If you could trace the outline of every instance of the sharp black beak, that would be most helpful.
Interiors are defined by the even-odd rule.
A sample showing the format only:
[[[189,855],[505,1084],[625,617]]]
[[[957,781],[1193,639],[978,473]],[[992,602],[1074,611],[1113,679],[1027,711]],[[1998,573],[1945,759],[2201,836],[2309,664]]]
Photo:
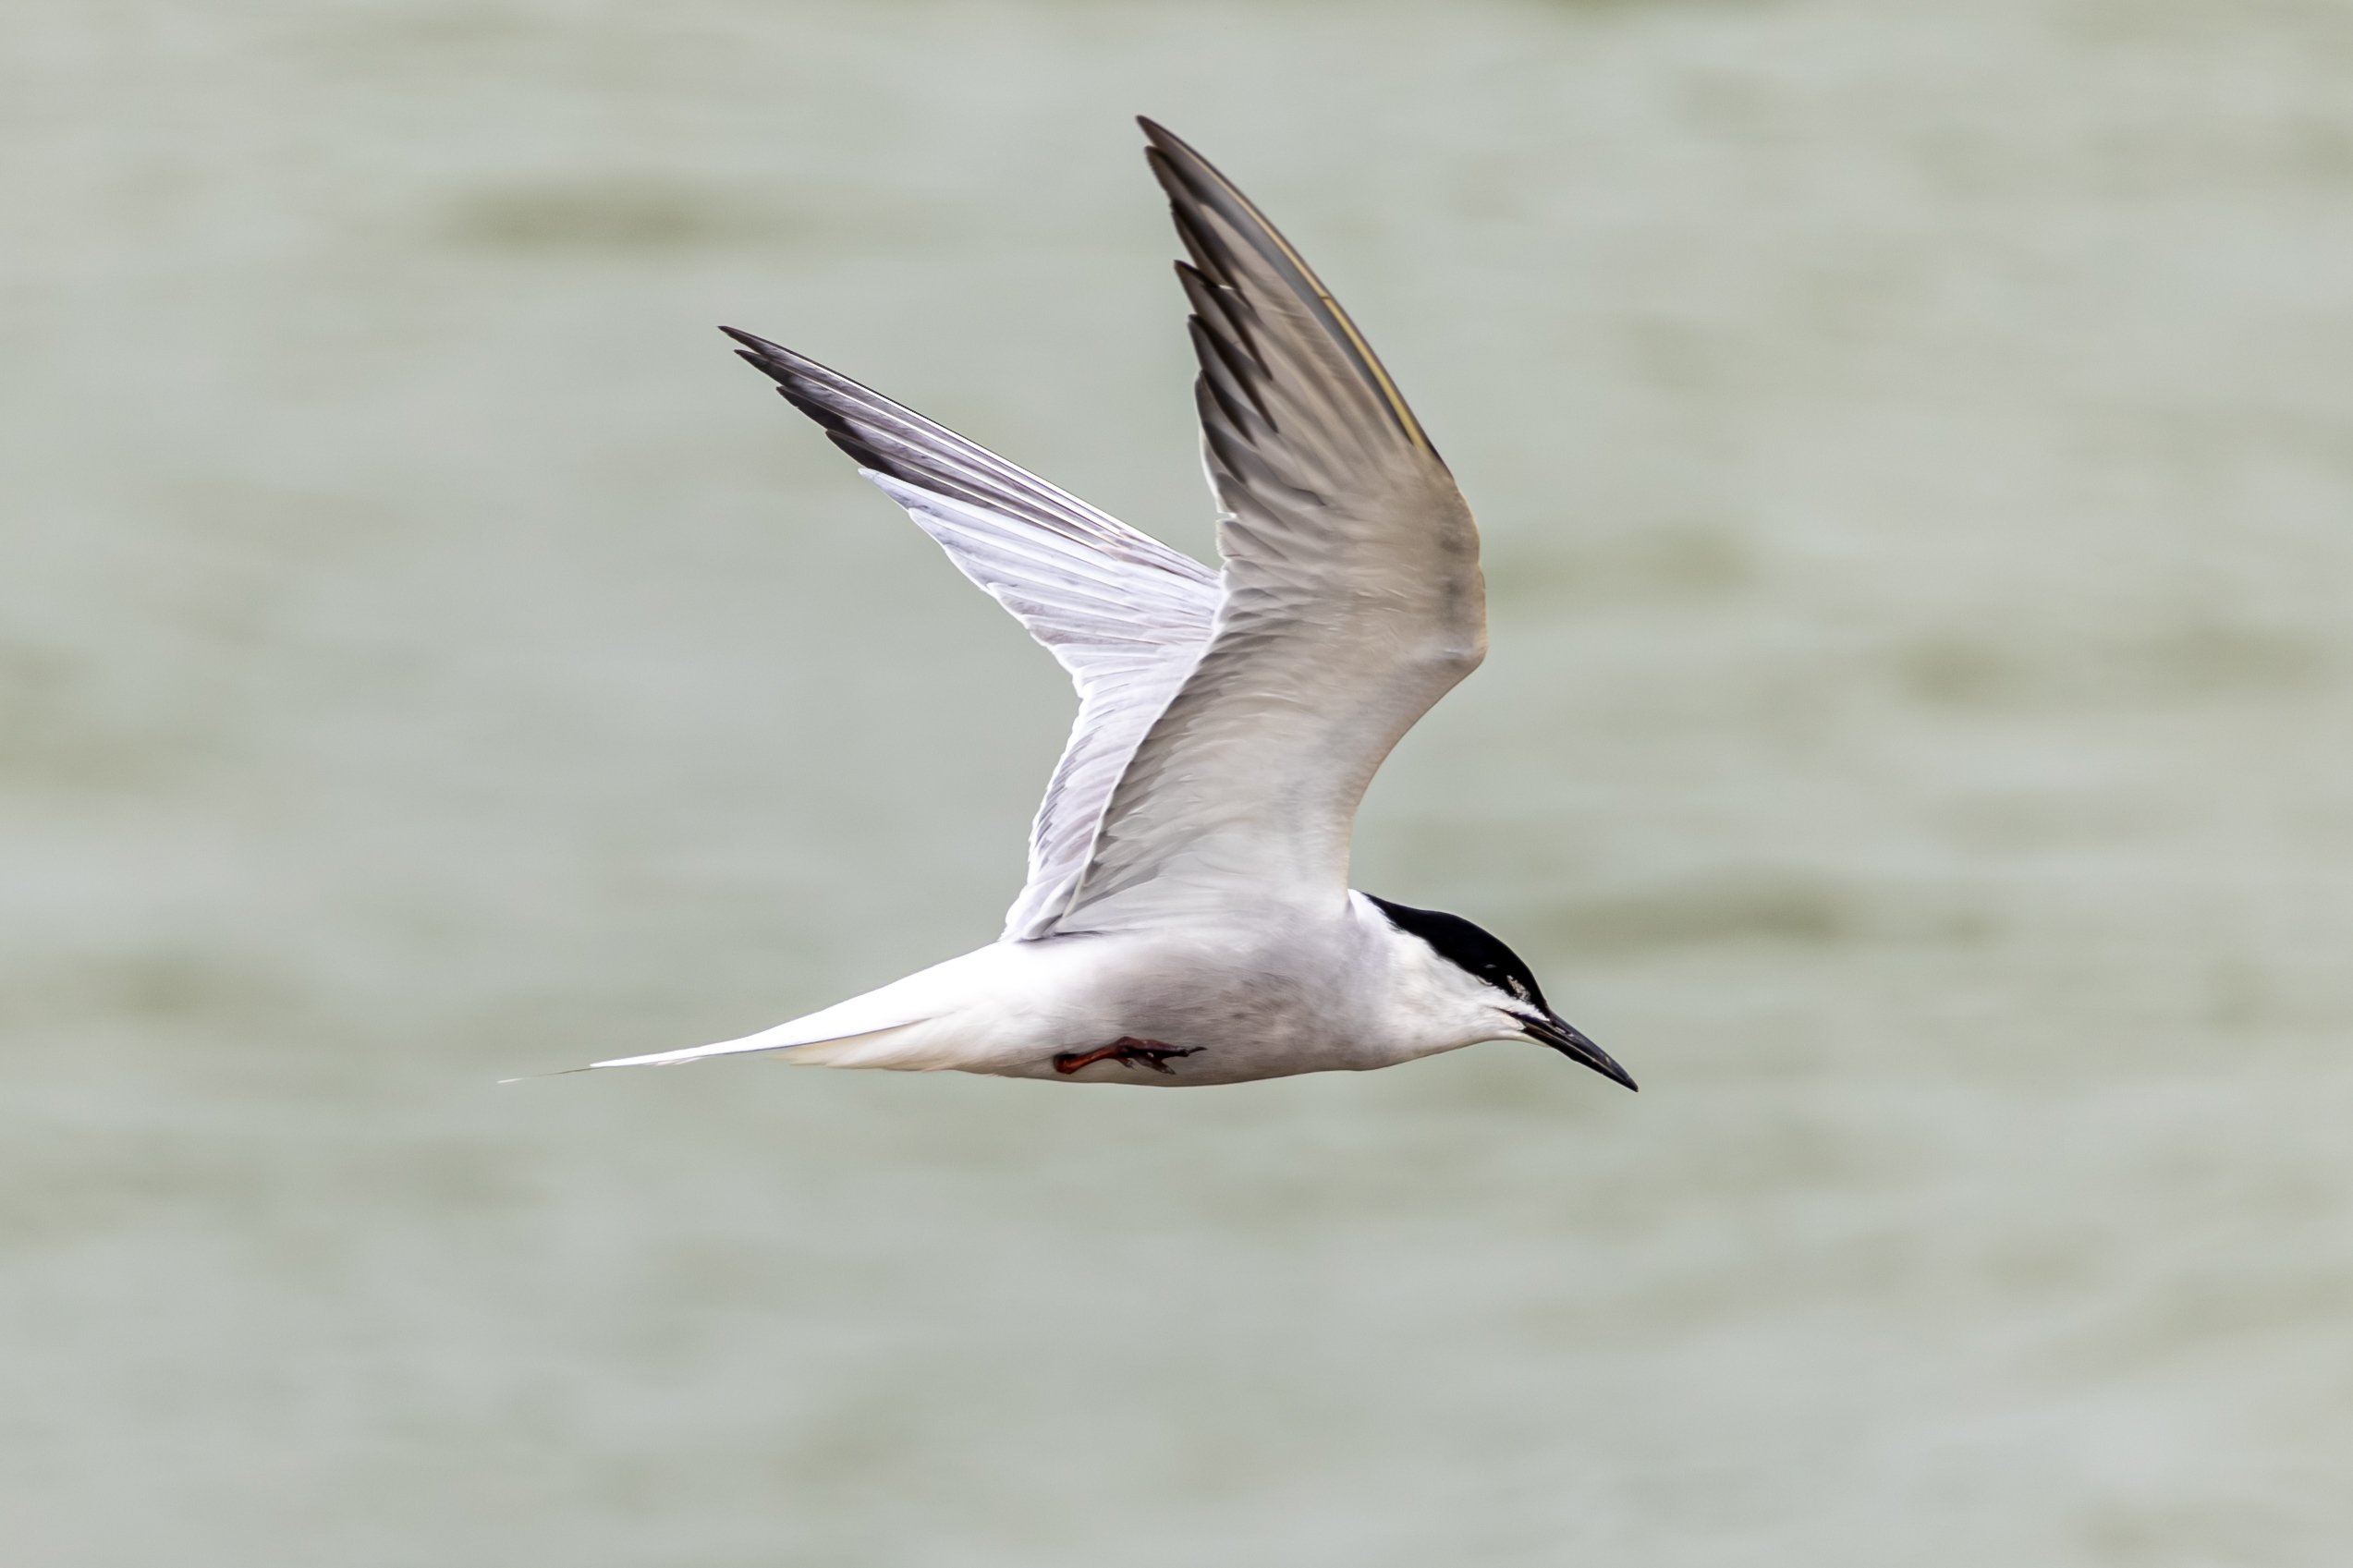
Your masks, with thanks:
[[[1639,1093],[1639,1087],[1629,1075],[1604,1051],[1571,1025],[1548,1012],[1540,1018],[1521,1018],[1524,1032],[1531,1039],[1551,1047],[1573,1060]]]

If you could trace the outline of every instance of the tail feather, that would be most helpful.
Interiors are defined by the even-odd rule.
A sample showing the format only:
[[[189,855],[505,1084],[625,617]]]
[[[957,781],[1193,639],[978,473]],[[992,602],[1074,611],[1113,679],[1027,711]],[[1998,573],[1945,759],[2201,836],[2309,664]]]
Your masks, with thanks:
[[[836,1044],[887,1034],[928,1020],[912,1018],[887,1024],[844,1027],[837,1021],[830,1027],[809,1027],[826,1015],[821,1013],[740,1039],[698,1047],[590,1063],[590,1069],[618,1067],[678,1065],[722,1055],[774,1051],[812,1044]]]

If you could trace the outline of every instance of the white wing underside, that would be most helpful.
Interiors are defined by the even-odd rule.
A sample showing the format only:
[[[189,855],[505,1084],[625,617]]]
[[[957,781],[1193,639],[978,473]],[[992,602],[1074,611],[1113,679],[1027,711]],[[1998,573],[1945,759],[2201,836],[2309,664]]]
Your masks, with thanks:
[[[1079,711],[1033,823],[1026,883],[1008,912],[1003,940],[1027,940],[1051,934],[1086,866],[1106,804],[1141,738],[1182,685],[1210,639],[1219,581],[1210,569],[957,434],[791,350],[738,332],[747,359],[777,380],[783,394],[860,462],[860,472],[896,500],[970,579],[1004,605],[1069,673],[1080,699]]]
[[[1091,536],[1125,545],[1139,541],[1152,551],[1111,550],[918,488],[872,470],[863,470],[939,542],[958,567],[1013,614],[1071,675],[1081,705],[1032,825],[1027,881],[1007,914],[1004,939],[1024,940],[1049,934],[1066,909],[1085,868],[1107,804],[1140,740],[1182,686],[1209,640],[1217,598],[1216,578],[1207,568],[1088,507]]]

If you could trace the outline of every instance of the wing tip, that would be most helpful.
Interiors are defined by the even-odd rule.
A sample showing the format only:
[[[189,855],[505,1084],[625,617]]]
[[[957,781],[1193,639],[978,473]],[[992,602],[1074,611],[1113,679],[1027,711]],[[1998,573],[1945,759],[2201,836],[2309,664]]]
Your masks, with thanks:
[[[1221,246],[1189,209],[1210,213],[1278,273],[1304,305],[1321,318],[1328,333],[1380,401],[1407,443],[1444,465],[1433,443],[1366,339],[1301,254],[1247,195],[1196,149],[1148,115],[1135,116],[1148,141],[1146,161],[1169,198],[1180,237],[1206,273],[1220,272],[1213,255]]]
[[[747,331],[722,324],[715,329],[740,346],[736,352],[747,358],[758,356],[789,359],[797,357],[781,346]]]
[[[1164,126],[1148,115],[1139,115],[1134,117],[1149,143],[1148,156],[1155,152],[1165,158],[1187,160],[1208,169],[1208,162],[1196,149]]]
[[[735,354],[778,383],[775,390],[796,409],[820,426],[830,441],[860,465],[912,480],[881,445],[860,428],[844,408],[843,385],[853,387],[873,405],[894,408],[897,406],[796,352],[740,329],[722,325],[717,329],[741,346]]]

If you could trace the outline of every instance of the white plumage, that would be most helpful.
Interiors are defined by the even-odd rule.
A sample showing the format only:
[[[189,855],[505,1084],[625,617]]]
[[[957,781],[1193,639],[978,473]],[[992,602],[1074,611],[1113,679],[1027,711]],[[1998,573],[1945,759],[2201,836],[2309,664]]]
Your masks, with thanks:
[[[1484,613],[1476,528],[1450,474],[1357,329],[1295,251],[1237,189],[1187,145],[1147,120],[1148,152],[1192,261],[1177,269],[1191,304],[1206,468],[1221,506],[1218,574],[968,441],[786,347],[729,330],[762,370],[1071,673],[1081,707],[1032,829],[1028,878],[997,942],[835,1006],[736,1041],[595,1064],[598,1067],[679,1064],[728,1053],[781,1051],[803,1064],[1164,1084],[1225,1083],[1311,1071],[1380,1067],[1492,1039],[1536,1039],[1632,1088],[1617,1064],[1551,1011],[1524,963],[1468,920],[1374,899],[1346,886],[1350,825],[1370,778],[1408,728],[1484,657]]]

